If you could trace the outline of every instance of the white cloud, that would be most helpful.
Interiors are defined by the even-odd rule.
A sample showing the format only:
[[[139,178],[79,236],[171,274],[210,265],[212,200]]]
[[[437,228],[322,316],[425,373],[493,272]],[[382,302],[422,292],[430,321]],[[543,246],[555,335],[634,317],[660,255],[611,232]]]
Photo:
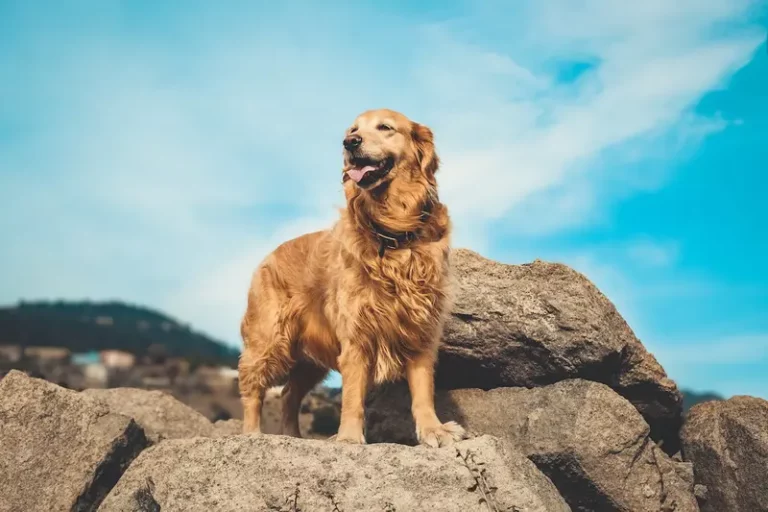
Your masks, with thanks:
[[[0,300],[39,296],[114,297],[160,306],[204,330],[234,342],[251,270],[269,249],[304,230],[330,225],[343,198],[339,179],[340,137],[345,127],[361,109],[389,105],[433,127],[444,164],[440,174],[441,193],[455,219],[455,243],[486,251],[499,223],[532,237],[599,221],[612,197],[664,181],[639,170],[627,171],[623,162],[675,158],[676,150],[660,156],[650,149],[674,143],[685,148],[726,124],[691,114],[691,109],[704,94],[726,83],[730,75],[750,59],[764,32],[744,22],[751,2],[733,0],[623,3],[606,0],[539,2],[532,0],[513,6],[468,2],[464,17],[431,26],[375,12],[338,11],[307,5],[298,19],[280,10],[273,19],[248,11],[213,16],[191,9],[167,27],[184,50],[155,35],[127,41],[107,30],[67,32],[65,46],[51,27],[22,44],[14,62],[37,62],[50,50],[57,56],[18,79],[0,71],[4,96],[44,98],[42,115],[32,102],[19,102],[21,117],[35,129],[33,137],[0,156],[0,164],[14,173],[0,175],[0,199],[9,211],[23,212],[26,224],[20,228],[7,216],[1,221],[8,239],[7,287],[0,291]],[[636,257],[657,266],[674,262],[675,249],[648,244],[633,249]],[[557,82],[557,65],[577,61],[592,64],[575,82]],[[376,15],[384,39],[350,29]],[[585,262],[582,266],[595,279],[613,272]],[[104,26],[119,22],[119,12],[110,10]],[[15,106],[6,104],[1,115],[12,116]]]
[[[534,202],[538,196],[549,203],[551,191],[581,185],[576,196],[557,195],[563,227],[569,227],[580,220],[590,220],[595,209],[582,206],[591,198],[580,178],[590,172],[592,185],[602,176],[623,170],[611,161],[601,161],[606,151],[621,144],[641,152],[680,131],[697,132],[699,123],[712,128],[710,121],[689,115],[689,109],[707,92],[721,86],[734,71],[746,63],[763,39],[763,33],[754,27],[717,36],[713,30],[720,24],[739,21],[749,3],[720,1],[707,8],[691,1],[675,7],[659,2],[628,5],[597,0],[575,4],[566,2],[527,4],[527,16],[514,35],[527,43],[508,49],[512,58],[528,61],[536,84],[551,83],[550,88],[527,87],[532,80],[512,80],[497,89],[492,71],[482,68],[483,60],[462,55],[458,60],[437,50],[426,61],[422,74],[437,76],[431,86],[438,88],[437,94],[463,106],[433,113],[445,147],[444,193],[458,213],[492,219],[511,213],[525,215],[514,207]],[[567,61],[572,57],[597,63],[575,84],[556,84],[533,72],[551,58]],[[503,9],[484,19],[483,28],[493,32],[505,18]],[[544,44],[550,54],[524,54],[532,42]],[[455,111],[472,111],[469,123],[462,117],[454,118]],[[446,80],[447,69],[463,77],[459,80]],[[543,226],[551,230],[558,228],[553,218]],[[637,180],[632,176],[620,176],[625,181]]]

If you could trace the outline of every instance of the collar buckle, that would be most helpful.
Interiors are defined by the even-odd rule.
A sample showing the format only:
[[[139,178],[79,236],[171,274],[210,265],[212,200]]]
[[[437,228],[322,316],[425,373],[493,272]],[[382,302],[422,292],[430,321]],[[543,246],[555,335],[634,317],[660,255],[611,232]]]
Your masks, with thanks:
[[[400,241],[395,237],[389,236],[382,233],[378,231],[377,235],[380,239],[382,243],[386,246],[391,249],[398,249],[400,246]]]
[[[371,225],[374,235],[379,239],[379,256],[382,257],[387,249],[395,250],[404,247],[418,239],[420,235],[421,227],[416,231],[408,231],[400,233],[391,233],[384,230],[372,222]],[[434,201],[430,198],[423,207],[420,218],[421,222],[426,222],[432,213],[434,206]]]

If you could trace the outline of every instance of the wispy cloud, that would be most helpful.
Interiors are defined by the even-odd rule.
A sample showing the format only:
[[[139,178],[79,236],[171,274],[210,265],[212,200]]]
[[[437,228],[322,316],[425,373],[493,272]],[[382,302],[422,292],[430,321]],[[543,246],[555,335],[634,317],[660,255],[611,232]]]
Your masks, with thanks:
[[[507,45],[508,57],[527,64],[530,78],[512,80],[499,89],[493,72],[482,68],[483,59],[455,58],[437,50],[422,73],[438,77],[431,86],[460,106],[434,114],[446,145],[446,172],[442,181],[455,211],[494,219],[514,211],[513,217],[527,217],[527,207],[533,207],[532,223],[548,210],[539,205],[553,202],[564,227],[570,227],[580,218],[587,220],[594,214],[596,188],[606,176],[629,185],[639,178],[620,171],[625,153],[642,152],[679,134],[713,127],[710,120],[689,116],[688,111],[704,93],[721,86],[734,71],[747,62],[764,37],[755,27],[718,34],[714,28],[740,20],[750,4],[746,2],[708,2],[706,9],[691,1],[674,7],[661,2],[617,8],[608,1],[580,2],[578,9],[568,2],[526,5],[524,21],[515,33],[522,43]],[[576,59],[596,62],[574,82],[560,83],[553,81],[547,65],[551,60],[568,62]],[[501,28],[496,20],[508,18],[488,15],[481,25],[492,34]],[[550,217],[542,227],[556,229],[558,224]],[[446,74],[461,75],[461,80],[442,80]],[[456,109],[468,116],[453,123]],[[621,154],[607,153],[616,146],[624,146]],[[454,29],[457,38],[466,32]]]
[[[728,123],[695,115],[690,110],[705,93],[721,86],[750,59],[765,33],[747,16],[758,3],[738,0],[664,2],[653,0],[631,5],[602,0],[559,2],[462,3],[458,16],[436,21],[360,5],[344,9],[307,4],[266,8],[245,4],[238,9],[197,5],[176,13],[167,5],[154,12],[124,11],[107,2],[94,13],[59,7],[50,12],[29,5],[8,13],[4,38],[16,38],[0,52],[0,93],[10,100],[0,105],[0,122],[13,126],[14,140],[0,139],[0,199],[7,214],[0,221],[4,248],[2,302],[30,296],[118,297],[162,307],[200,328],[237,344],[237,319],[242,311],[250,272],[264,254],[286,238],[331,224],[342,198],[339,176],[341,132],[360,110],[380,106],[396,108],[433,127],[444,166],[440,174],[442,194],[454,215],[456,244],[485,250],[504,230],[535,237],[598,222],[613,199],[664,181],[664,177],[625,163],[656,158],[670,165],[680,153]],[[674,261],[677,249],[648,242],[629,251],[638,261],[662,266]],[[383,39],[361,30],[374,17]],[[660,156],[658,147],[675,147]]]

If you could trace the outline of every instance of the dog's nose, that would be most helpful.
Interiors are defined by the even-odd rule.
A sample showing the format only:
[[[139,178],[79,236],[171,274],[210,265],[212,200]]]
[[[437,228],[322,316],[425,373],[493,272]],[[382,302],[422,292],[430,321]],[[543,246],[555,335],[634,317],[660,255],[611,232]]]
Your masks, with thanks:
[[[362,137],[356,134],[354,134],[349,136],[344,139],[343,144],[344,148],[348,150],[352,150],[358,147],[362,144]]]

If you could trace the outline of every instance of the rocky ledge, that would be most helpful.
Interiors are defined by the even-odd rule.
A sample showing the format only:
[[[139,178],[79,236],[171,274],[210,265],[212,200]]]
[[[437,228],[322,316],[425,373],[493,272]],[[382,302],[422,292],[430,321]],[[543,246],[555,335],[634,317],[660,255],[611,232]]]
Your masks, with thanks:
[[[461,249],[452,255],[458,283],[456,304],[441,350],[435,403],[442,420],[457,420],[467,427],[471,438],[439,450],[416,446],[408,389],[402,382],[380,387],[369,395],[366,410],[366,446],[270,435],[242,435],[240,421],[212,422],[164,393],[133,389],[89,390],[79,393],[13,370],[0,381],[0,512],[65,510],[69,511],[355,511],[657,511],[768,512],[768,401],[749,397],[699,404],[683,422],[680,393],[655,359],[645,349],[609,301],[585,277],[564,266],[539,262],[518,267],[496,263]]]

